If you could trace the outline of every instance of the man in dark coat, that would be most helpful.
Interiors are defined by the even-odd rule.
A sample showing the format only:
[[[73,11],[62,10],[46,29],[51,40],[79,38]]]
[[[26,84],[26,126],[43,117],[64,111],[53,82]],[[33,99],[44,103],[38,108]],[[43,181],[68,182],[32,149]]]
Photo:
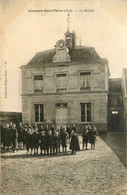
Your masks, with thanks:
[[[71,155],[72,154],[76,154],[76,152],[80,150],[79,140],[78,137],[77,132],[74,132],[74,130],[72,130],[72,135],[70,144],[70,148],[72,151]]]
[[[9,128],[9,124],[6,125],[5,133],[6,131],[5,138],[6,142],[5,140],[6,143],[7,149],[8,152],[9,150],[10,145],[11,147],[12,140],[11,133],[11,129]]]
[[[18,135],[18,130],[17,132],[16,126],[14,123],[12,126],[12,129],[10,130],[11,132],[12,146],[12,151],[15,152],[16,150],[17,143]]]
[[[88,138],[87,133],[88,127],[86,126],[82,133],[82,138],[83,148],[84,150],[84,144],[86,146],[86,150],[89,150],[87,148],[88,142]]]
[[[66,127],[66,132],[67,132],[69,136],[69,140],[71,137],[71,129],[68,123]]]

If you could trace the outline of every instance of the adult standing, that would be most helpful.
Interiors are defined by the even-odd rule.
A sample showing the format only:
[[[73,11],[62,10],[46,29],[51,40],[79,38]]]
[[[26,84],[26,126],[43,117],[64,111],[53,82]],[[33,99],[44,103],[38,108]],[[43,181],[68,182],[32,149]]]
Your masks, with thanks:
[[[71,129],[68,123],[66,127],[66,132],[67,132],[69,136],[69,141],[71,137]]]
[[[16,150],[17,142],[18,136],[18,132],[16,128],[16,126],[14,123],[12,126],[11,133],[12,147],[12,151],[15,152]]]
[[[9,128],[9,124],[7,124],[6,126],[5,133],[6,131],[5,138],[6,142],[5,140],[6,143],[5,143],[7,147],[7,150],[8,152],[12,142],[11,132],[11,129]]]
[[[80,151],[80,146],[78,136],[76,131],[75,133],[73,129],[72,132],[71,140],[70,144],[70,148],[72,151],[71,155],[72,154],[76,154],[77,151]]]
[[[23,144],[23,127],[21,122],[20,122],[17,128],[18,134],[18,140],[19,148],[22,148]]]
[[[85,127],[82,133],[82,139],[83,147],[82,145],[84,151],[84,147],[85,145],[85,149],[88,150],[87,146],[88,144],[88,138],[87,134],[88,130],[88,126],[85,126]]]

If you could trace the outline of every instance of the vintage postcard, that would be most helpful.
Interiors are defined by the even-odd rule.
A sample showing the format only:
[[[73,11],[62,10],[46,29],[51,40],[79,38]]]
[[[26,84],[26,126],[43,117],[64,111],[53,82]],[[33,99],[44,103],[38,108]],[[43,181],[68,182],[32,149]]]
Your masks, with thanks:
[[[20,1],[16,0],[0,0],[0,12],[1,24],[0,39],[1,43],[0,50],[0,96],[1,154],[1,194],[4,195],[54,195],[77,195],[92,194],[103,195],[103,194],[122,195],[127,194],[127,173],[126,169],[127,163],[126,153],[127,149],[126,145],[127,125],[127,19],[127,1],[123,0],[95,0],[49,0],[45,1],[37,0],[24,0]]]

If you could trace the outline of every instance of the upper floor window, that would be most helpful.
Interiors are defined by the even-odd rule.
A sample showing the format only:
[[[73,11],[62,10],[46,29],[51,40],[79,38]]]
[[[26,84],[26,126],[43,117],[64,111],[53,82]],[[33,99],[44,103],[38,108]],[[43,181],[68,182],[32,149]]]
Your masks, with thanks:
[[[56,74],[56,85],[57,89],[64,89],[65,90],[67,86],[67,82],[66,73],[59,73],[61,74]]]
[[[44,104],[36,104],[34,105],[35,107],[35,122],[44,122]]]
[[[81,90],[86,89],[90,89],[90,84],[91,76],[91,72],[81,72],[80,75],[80,81],[81,83],[80,88]]]
[[[43,91],[43,75],[34,75],[34,92],[37,93],[42,93]]]

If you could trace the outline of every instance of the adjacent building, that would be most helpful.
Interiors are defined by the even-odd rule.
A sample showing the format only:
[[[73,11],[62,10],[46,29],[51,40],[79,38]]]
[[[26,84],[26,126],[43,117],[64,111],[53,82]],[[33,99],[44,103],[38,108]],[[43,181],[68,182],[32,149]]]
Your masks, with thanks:
[[[122,78],[122,82],[123,96],[123,101],[124,115],[123,117],[124,121],[124,130],[127,131],[127,68],[125,69],[123,69]]]
[[[34,57],[30,61],[27,65],[21,66],[22,74],[22,119],[23,123],[29,123],[27,122],[42,124],[55,124],[58,128],[60,124],[61,125],[71,124],[75,123],[80,130],[86,124],[91,123],[96,125],[99,131],[107,132],[108,102],[109,80],[110,73],[107,60],[100,57],[96,52],[95,48],[91,47],[81,46],[77,46],[76,41],[76,35],[74,31],[72,33],[68,29],[65,35],[65,40],[61,39],[57,41],[53,49],[40,52],[36,53]]]
[[[108,103],[108,131],[124,131],[124,110],[123,106],[124,106],[123,99],[122,84],[121,86],[122,81],[122,78],[113,78],[109,79],[109,86]]]

